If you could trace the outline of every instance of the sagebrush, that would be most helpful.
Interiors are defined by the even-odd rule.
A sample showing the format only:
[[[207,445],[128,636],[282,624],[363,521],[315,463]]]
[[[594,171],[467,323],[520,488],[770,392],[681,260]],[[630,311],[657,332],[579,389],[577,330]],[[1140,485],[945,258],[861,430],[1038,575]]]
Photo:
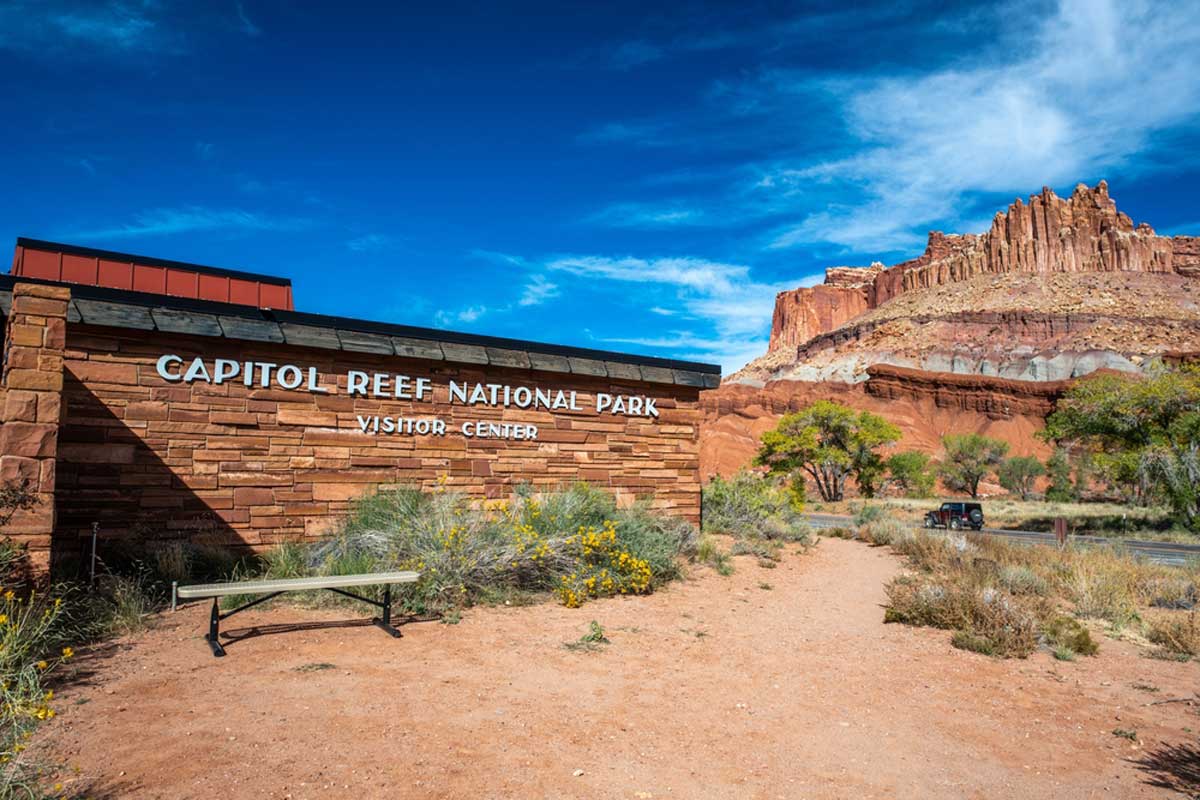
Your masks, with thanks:
[[[532,594],[552,592],[567,606],[577,606],[596,596],[646,593],[679,575],[680,557],[694,555],[698,536],[692,524],[657,513],[643,502],[620,508],[611,494],[583,483],[560,490],[537,493],[525,486],[508,498],[478,503],[459,493],[440,490],[429,492],[404,486],[384,487],[356,501],[340,531],[319,543],[283,545],[265,556],[265,573],[273,577],[291,577],[308,574],[344,574],[403,569],[420,571],[421,579],[404,594],[403,601],[410,611],[435,613],[474,603],[525,598]]]

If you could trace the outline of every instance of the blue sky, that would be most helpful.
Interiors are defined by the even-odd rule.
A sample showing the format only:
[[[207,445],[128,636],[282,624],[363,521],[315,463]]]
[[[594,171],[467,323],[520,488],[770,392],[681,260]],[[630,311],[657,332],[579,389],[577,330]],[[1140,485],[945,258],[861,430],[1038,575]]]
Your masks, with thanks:
[[[1121,209],[1165,233],[1200,233],[1195,187],[1200,184],[1200,21],[1185,4],[1129,2],[887,3],[848,10],[846,3],[674,3],[434,4],[238,2],[0,0],[0,84],[7,114],[0,132],[0,243],[20,235],[289,276],[302,310],[722,363],[730,371],[765,350],[775,292],[817,281],[826,265],[897,261],[920,253],[927,230],[980,231],[1002,205],[1049,185],[1061,193],[1106,177]]]

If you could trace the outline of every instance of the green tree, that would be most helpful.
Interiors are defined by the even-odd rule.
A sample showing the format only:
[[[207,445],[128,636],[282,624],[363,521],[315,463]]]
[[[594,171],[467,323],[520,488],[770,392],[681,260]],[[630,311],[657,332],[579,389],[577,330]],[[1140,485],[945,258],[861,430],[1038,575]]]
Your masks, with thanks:
[[[1039,460],[1032,456],[1017,456],[1007,459],[997,470],[998,477],[1001,485],[1011,493],[1019,494],[1022,500],[1028,499],[1032,492],[1035,480],[1045,473],[1045,469]]]
[[[1071,502],[1077,499],[1077,490],[1071,479],[1071,465],[1066,450],[1062,448],[1057,448],[1047,461],[1044,468],[1051,481],[1045,496],[1048,501],[1057,502]]]
[[[930,469],[931,456],[919,451],[903,451],[894,454],[885,461],[889,484],[899,487],[906,497],[928,497],[932,494],[935,482],[935,477]]]
[[[1200,371],[1192,368],[1174,371],[1157,370],[1148,375],[1107,374],[1095,376],[1074,386],[1059,402],[1055,412],[1048,418],[1043,437],[1060,445],[1081,449],[1098,475],[1111,488],[1140,503],[1160,499],[1170,504],[1180,521],[1194,528],[1200,526]]]
[[[831,401],[821,400],[798,412],[784,415],[774,429],[763,434],[755,463],[767,466],[772,473],[786,475],[795,483],[795,479],[806,475],[812,478],[823,500],[832,501],[843,499],[847,478],[854,476],[864,496],[872,497],[884,468],[879,449],[899,439],[900,429],[878,416],[867,412],[860,412]]]
[[[966,491],[973,497],[977,497],[979,483],[1001,464],[1008,450],[1008,443],[976,433],[943,436],[942,443],[947,455],[939,467],[939,472],[946,486],[955,491]]]

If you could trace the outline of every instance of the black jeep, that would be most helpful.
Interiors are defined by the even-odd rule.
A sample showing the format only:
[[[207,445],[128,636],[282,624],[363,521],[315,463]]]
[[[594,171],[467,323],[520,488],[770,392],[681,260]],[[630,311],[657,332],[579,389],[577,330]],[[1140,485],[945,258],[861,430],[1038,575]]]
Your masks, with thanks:
[[[924,528],[948,528],[956,530],[969,527],[975,530],[981,529],[984,524],[983,512],[980,503],[964,502],[944,502],[938,510],[928,512],[924,518]]]

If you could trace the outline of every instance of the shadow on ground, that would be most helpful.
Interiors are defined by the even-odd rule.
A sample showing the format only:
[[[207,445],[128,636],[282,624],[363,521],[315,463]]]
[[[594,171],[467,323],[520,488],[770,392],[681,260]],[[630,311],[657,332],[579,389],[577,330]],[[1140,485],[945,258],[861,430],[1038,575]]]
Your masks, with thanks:
[[[1200,746],[1192,744],[1180,744],[1178,745],[1163,745],[1153,750],[1148,751],[1140,758],[1133,762],[1146,776],[1146,782],[1150,785],[1175,791],[1183,794],[1188,797],[1200,797]]]
[[[366,627],[375,624],[373,618],[359,618],[359,619],[267,624],[222,630],[220,634],[222,643],[227,645],[262,636],[277,635],[315,630]],[[390,624],[402,631],[403,627],[415,623],[439,621],[441,616],[426,615],[401,617],[393,616]]]

